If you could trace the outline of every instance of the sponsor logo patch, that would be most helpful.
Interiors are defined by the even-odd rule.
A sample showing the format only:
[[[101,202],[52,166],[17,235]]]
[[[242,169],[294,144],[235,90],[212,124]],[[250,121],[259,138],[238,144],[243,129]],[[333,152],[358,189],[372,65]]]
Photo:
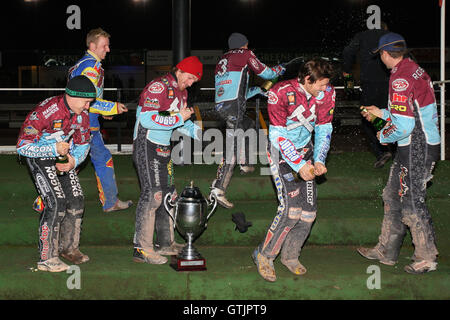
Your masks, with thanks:
[[[288,105],[295,105],[296,103],[296,97],[294,92],[288,92],[286,93],[287,97]]]
[[[397,111],[401,112],[405,112],[407,109],[407,107],[403,105],[391,105],[391,109],[397,110]]]
[[[39,133],[37,129],[36,129],[32,126],[28,126],[24,128],[24,133],[27,135],[37,135]]]
[[[148,97],[147,97],[144,103],[144,106],[147,107],[155,109],[159,109],[160,107],[159,100],[157,99],[151,99]]]
[[[113,168],[114,167],[113,164],[113,160],[111,157],[106,163],[106,167]]]
[[[278,98],[276,94],[274,92],[270,91],[268,93],[268,104],[276,104],[278,102]]]
[[[383,136],[386,138],[390,136],[390,135],[396,131],[397,127],[394,125],[392,125],[388,127],[383,130]]]
[[[39,120],[38,116],[36,110],[34,113],[33,111],[29,118],[29,120]]]
[[[170,150],[167,149],[167,150],[159,148],[156,148],[156,151],[159,156],[166,157],[170,156]]]
[[[163,92],[164,90],[164,86],[163,84],[159,82],[154,82],[148,89],[148,91],[151,93],[158,94]]]
[[[55,120],[52,122],[52,126],[53,130],[61,130],[62,128],[63,120]]]
[[[406,167],[402,166],[401,165],[401,170],[399,174],[400,186],[399,195],[402,201],[404,195],[407,193],[408,189],[409,189],[405,180],[406,177],[408,173],[408,169]]]
[[[407,101],[407,97],[406,96],[395,93],[393,94],[393,98],[392,102],[396,102],[405,103]]]
[[[277,140],[280,150],[285,157],[286,158],[291,162],[295,164],[299,164],[303,158],[303,156],[298,153],[295,147],[291,141],[290,140],[283,137],[279,137]]]
[[[178,116],[162,116],[157,114],[153,114],[151,118],[154,123],[164,126],[172,126],[176,124],[179,120]]]
[[[295,196],[299,195],[299,188],[295,190],[288,193],[288,195],[292,198],[297,197]]]
[[[409,85],[408,81],[402,78],[399,78],[392,82],[392,89],[399,92],[404,91],[409,87]]]
[[[40,239],[42,242],[42,247],[41,258],[42,260],[46,260],[49,259],[48,253],[49,251],[49,239],[48,241],[49,233],[49,229],[46,221],[44,223],[41,228],[41,234]]]
[[[53,114],[59,110],[59,109],[56,103],[52,105],[45,110],[43,111],[43,115],[45,119],[47,119]]]

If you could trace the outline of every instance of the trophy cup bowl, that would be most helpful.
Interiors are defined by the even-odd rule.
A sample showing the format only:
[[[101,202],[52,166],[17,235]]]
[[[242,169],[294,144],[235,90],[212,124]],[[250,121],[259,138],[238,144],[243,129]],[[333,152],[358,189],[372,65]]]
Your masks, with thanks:
[[[196,238],[200,236],[202,232],[206,229],[208,220],[214,211],[217,205],[217,198],[212,194],[209,199],[204,198],[199,189],[193,185],[192,180],[190,187],[186,187],[175,201],[171,201],[172,193],[167,194],[164,199],[164,205],[167,211],[174,223],[174,227],[187,242],[181,252],[177,255],[176,259],[172,259],[171,266],[178,271],[199,271],[206,270],[206,261],[193,245]],[[212,208],[208,214],[208,206],[212,206]]]

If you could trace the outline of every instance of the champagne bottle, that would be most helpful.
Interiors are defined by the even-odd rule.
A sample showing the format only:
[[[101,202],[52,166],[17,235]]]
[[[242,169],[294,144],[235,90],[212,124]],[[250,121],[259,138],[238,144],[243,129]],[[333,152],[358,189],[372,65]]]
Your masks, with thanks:
[[[55,162],[55,163],[59,163],[64,164],[69,162],[69,160],[67,155],[68,154],[56,157]],[[62,141],[66,142],[70,140],[71,137],[75,131],[73,128]],[[66,174],[66,172],[61,172],[63,171],[56,170],[57,175],[61,176],[62,175]],[[57,141],[59,142],[58,139]]]
[[[174,116],[177,112],[164,111],[160,111],[157,113],[161,116]]]
[[[278,77],[275,77],[275,78],[268,80],[267,80],[261,85],[261,89],[265,92],[266,92],[271,89],[271,88],[274,84],[278,82]]]
[[[55,163],[59,163],[63,164],[68,163],[69,160],[67,155],[62,155],[64,156],[59,156],[55,159]],[[57,175],[61,176],[65,174],[67,173],[65,172],[61,172],[63,171],[56,170]]]
[[[381,118],[374,116],[376,115],[370,114],[370,121],[376,130],[379,131],[386,125],[387,121],[386,121]],[[362,106],[359,108],[365,112],[369,112],[368,111],[365,107]]]

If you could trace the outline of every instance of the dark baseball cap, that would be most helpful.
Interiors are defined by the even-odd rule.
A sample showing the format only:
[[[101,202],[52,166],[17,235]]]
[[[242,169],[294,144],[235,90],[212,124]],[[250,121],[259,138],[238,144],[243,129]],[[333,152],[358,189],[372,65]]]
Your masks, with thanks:
[[[404,38],[399,34],[391,32],[380,37],[378,44],[378,48],[373,49],[373,53],[377,53],[378,51],[382,50],[390,52],[401,51],[405,49],[406,49],[406,42]]]

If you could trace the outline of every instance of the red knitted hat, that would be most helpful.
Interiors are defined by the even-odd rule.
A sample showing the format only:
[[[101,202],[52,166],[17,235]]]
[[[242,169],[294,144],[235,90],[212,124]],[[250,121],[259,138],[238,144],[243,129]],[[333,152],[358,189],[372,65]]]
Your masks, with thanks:
[[[202,76],[203,72],[203,65],[198,58],[199,57],[193,56],[189,56],[184,59],[177,64],[176,67],[177,68],[183,71],[191,74],[195,76],[200,80]]]

